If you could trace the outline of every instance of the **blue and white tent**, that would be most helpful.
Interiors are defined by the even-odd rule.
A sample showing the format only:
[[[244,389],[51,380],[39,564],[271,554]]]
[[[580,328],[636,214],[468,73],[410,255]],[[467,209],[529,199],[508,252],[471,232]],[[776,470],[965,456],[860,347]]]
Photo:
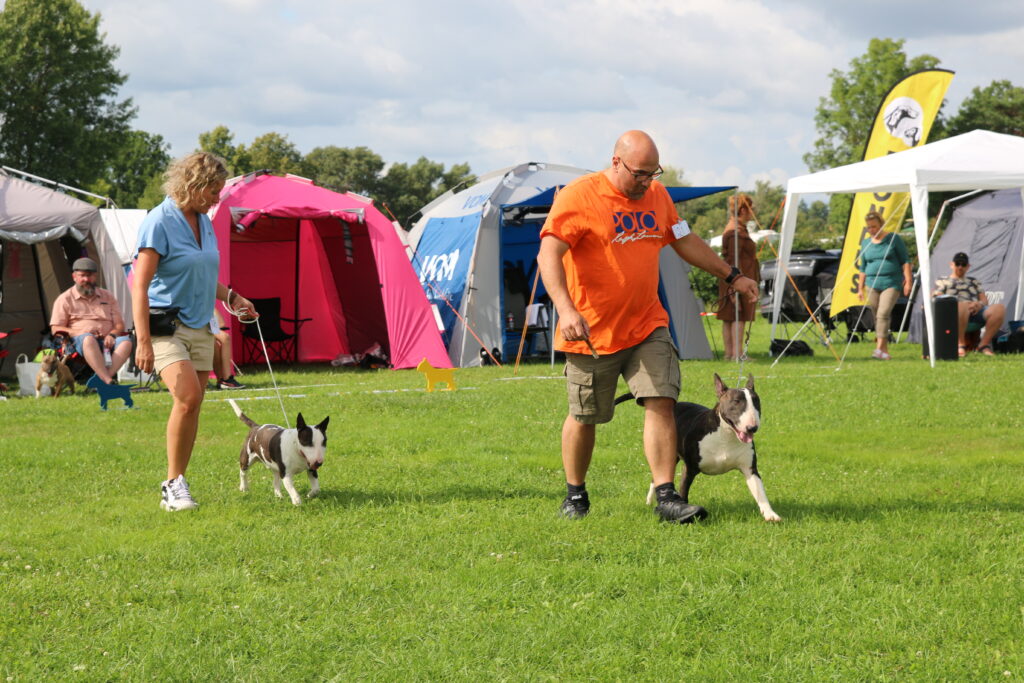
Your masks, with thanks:
[[[455,192],[449,191],[424,207],[407,240],[414,251],[413,265],[443,327],[443,338],[454,366],[465,367],[480,365],[480,347],[502,349],[506,359],[519,343],[518,333],[506,336],[507,318],[511,314],[515,329],[521,329],[526,319],[526,306],[537,270],[536,257],[539,247],[539,233],[558,188],[589,171],[569,166],[541,163],[527,163],[482,175],[474,186]],[[671,316],[671,330],[682,359],[711,358],[711,352],[699,314],[701,310],[691,290],[687,276],[689,268],[670,248],[661,252],[661,298]],[[677,202],[729,189],[725,187],[707,188],[668,188]],[[546,294],[542,282],[538,282],[536,300]],[[551,315],[552,336],[555,323]]]

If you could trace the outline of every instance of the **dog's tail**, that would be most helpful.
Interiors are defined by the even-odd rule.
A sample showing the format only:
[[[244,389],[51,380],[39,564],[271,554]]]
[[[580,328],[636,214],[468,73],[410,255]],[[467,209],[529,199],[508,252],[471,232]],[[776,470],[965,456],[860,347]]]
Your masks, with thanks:
[[[232,399],[228,399],[229,404],[231,405],[234,411],[241,421],[251,428],[258,426],[258,425],[244,414],[241,409],[236,402]]]
[[[624,402],[635,398],[632,393],[626,393],[614,399],[614,406]]]

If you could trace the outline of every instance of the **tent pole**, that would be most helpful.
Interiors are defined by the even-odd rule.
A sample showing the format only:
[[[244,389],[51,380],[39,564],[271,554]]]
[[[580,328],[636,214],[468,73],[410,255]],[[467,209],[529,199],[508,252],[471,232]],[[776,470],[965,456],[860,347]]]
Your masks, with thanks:
[[[517,353],[516,361],[514,367],[514,375],[518,375],[518,370],[525,342],[525,338],[527,333],[528,321],[526,316],[524,316],[524,322],[520,342]],[[534,280],[531,291],[530,297],[526,307],[527,316],[531,305],[533,304],[540,275],[540,269],[538,261]]]
[[[300,218],[297,222],[296,247],[295,264],[295,280],[293,293],[294,295],[294,318],[297,320],[301,318],[299,308],[300,263],[302,225],[304,221]],[[295,355],[294,362],[298,363],[299,351],[298,327],[295,331],[296,336],[294,350],[295,348]]]
[[[469,314],[473,298],[475,275],[475,269],[480,241],[482,236],[482,227],[485,212],[481,210],[481,217],[477,227],[477,234],[468,268],[466,292],[462,306],[463,314],[462,319],[463,327],[457,367],[464,367],[463,359],[465,355],[466,333],[469,328]],[[499,323],[502,341],[504,333]],[[499,250],[500,248],[500,226],[499,228]],[[487,349],[486,344],[482,344],[483,348]]]
[[[1018,286],[1015,303],[1014,320],[1020,320],[1024,308],[1022,300],[1024,293],[1021,288],[1024,288],[1024,245],[1022,245],[1019,270],[1018,273]],[[1024,187],[1021,187],[1021,194],[1022,206],[1024,206]],[[1022,225],[1022,230],[1024,230],[1024,225]]]

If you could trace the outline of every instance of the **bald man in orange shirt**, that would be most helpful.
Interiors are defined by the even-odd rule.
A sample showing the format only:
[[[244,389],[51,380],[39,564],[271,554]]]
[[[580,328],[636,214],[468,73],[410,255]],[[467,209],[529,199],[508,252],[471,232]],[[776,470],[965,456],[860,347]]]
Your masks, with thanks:
[[[707,517],[702,507],[685,503],[675,489],[676,439],[674,408],[680,385],[678,356],[668,329],[669,318],[657,295],[659,252],[668,245],[684,260],[728,282],[742,296],[757,301],[758,284],[724,261],[680,220],[667,190],[656,180],[662,173],[658,150],[651,136],[634,129],[623,134],[616,142],[609,168],[576,179],[558,193],[543,229],[538,260],[545,287],[558,313],[560,334],[555,347],[565,353],[570,410],[562,429],[562,456],[568,490],[560,511],[567,518],[587,516],[590,506],[585,480],[595,445],[596,425],[613,419],[615,387],[621,374],[645,412],[643,444],[658,499],[657,514],[665,521],[686,523]]]

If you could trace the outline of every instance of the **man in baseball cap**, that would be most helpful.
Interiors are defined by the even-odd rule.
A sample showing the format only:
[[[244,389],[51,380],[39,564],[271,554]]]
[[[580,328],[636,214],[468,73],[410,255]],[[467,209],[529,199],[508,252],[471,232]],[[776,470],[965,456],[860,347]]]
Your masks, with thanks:
[[[969,324],[973,323],[984,330],[977,348],[978,352],[988,356],[994,355],[992,342],[1002,326],[1005,316],[1005,306],[999,303],[990,304],[980,281],[966,274],[970,267],[968,255],[964,252],[957,252],[950,263],[951,273],[949,277],[937,280],[933,296],[955,296],[958,301],[959,328],[958,333],[958,353],[961,358],[967,354],[966,332]]]
[[[119,305],[112,293],[97,286],[98,266],[93,259],[82,257],[75,260],[72,265],[73,286],[64,292],[55,300],[50,322],[53,336],[64,335],[73,342],[75,349],[102,380],[109,384],[114,382],[118,371],[129,358],[131,351],[131,341],[125,330],[125,326]]]

